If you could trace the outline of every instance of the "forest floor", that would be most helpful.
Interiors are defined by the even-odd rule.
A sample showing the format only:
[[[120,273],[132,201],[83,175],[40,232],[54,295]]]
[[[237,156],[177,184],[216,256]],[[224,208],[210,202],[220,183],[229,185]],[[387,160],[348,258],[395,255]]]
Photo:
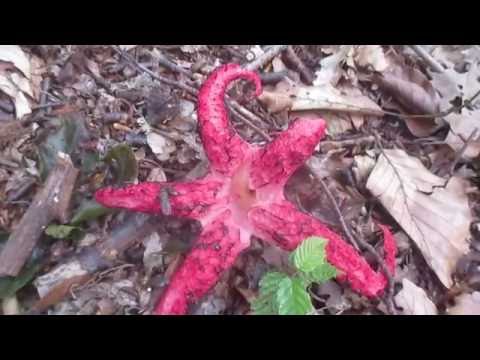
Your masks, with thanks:
[[[298,117],[321,117],[327,122],[327,136],[319,143],[312,158],[290,178],[285,195],[296,206],[344,236],[372,246],[373,252],[360,245],[362,254],[374,268],[380,267],[374,259],[383,257],[383,242],[377,224],[382,222],[392,229],[398,249],[391,297],[397,314],[480,314],[480,274],[479,179],[480,161],[480,46],[380,46],[376,45],[260,46],[160,45],[80,46],[0,46],[0,284],[1,314],[148,314],[195,239],[200,224],[189,220],[106,209],[95,202],[92,195],[103,186],[152,181],[172,181],[200,178],[209,166],[197,128],[197,92],[208,74],[221,64],[236,63],[259,72],[265,90],[256,100],[251,97],[251,85],[240,80],[229,89],[231,122],[243,139],[253,144],[267,144]],[[250,302],[258,296],[259,282],[266,271],[287,269],[288,253],[255,238],[250,248],[244,251],[211,292],[190,310],[192,314],[252,314]],[[368,299],[352,291],[347,284],[333,280],[309,288],[316,314],[391,314],[383,299]]]

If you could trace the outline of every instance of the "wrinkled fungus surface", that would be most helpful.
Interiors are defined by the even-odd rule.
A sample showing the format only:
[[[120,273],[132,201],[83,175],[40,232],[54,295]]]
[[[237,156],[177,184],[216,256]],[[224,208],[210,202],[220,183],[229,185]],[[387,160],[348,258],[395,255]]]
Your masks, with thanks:
[[[216,283],[223,272],[232,266],[238,255],[250,245],[251,234],[287,250],[294,250],[305,237],[317,235],[328,239],[326,251],[328,261],[341,271],[338,279],[348,281],[353,289],[364,295],[371,297],[381,294],[388,281],[381,272],[375,272],[359,254],[337,234],[330,230],[317,219],[299,210],[284,197],[284,187],[289,178],[311,155],[325,132],[325,122],[321,119],[297,119],[271,143],[263,147],[252,145],[243,140],[230,125],[224,99],[227,86],[233,81],[240,78],[254,82],[257,96],[261,93],[261,83],[257,74],[243,69],[237,64],[228,64],[216,69],[209,77],[200,90],[198,102],[198,114],[201,138],[210,162],[209,172],[204,178],[190,182],[153,183],[147,182],[118,189],[106,188],[99,190],[95,195],[98,202],[107,207],[120,208],[149,213],[162,213],[159,195],[162,187],[169,186],[172,215],[199,220],[202,225],[202,231],[193,247],[171,279],[170,283],[155,308],[155,314],[186,314],[191,304],[202,298]],[[393,273],[395,257],[395,241],[387,227],[382,226],[387,266]]]

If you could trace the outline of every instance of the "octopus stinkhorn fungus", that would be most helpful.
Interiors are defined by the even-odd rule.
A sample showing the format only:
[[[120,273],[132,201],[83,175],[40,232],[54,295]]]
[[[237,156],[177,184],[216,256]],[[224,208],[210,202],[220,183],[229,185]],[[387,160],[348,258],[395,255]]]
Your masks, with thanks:
[[[289,178],[311,155],[325,132],[325,122],[321,119],[297,119],[273,141],[264,147],[255,146],[244,141],[231,126],[224,102],[224,98],[227,87],[232,81],[242,78],[254,83],[257,97],[261,92],[261,82],[257,73],[246,70],[236,64],[227,64],[216,69],[207,79],[199,92],[198,105],[198,115],[201,138],[210,163],[209,173],[199,180],[188,182],[170,182],[166,183],[146,182],[121,188],[105,188],[97,191],[95,197],[100,204],[112,208],[121,208],[148,213],[162,213],[159,192],[167,185],[170,191],[170,207],[172,216],[186,217],[200,221],[202,230],[193,247],[171,279],[170,283],[155,308],[154,314],[187,314],[190,305],[199,300],[214,286],[223,272],[232,266],[238,255],[250,245],[250,237],[254,235],[289,251],[295,249],[301,241],[313,234],[327,239],[326,253],[328,261],[341,271],[340,280],[347,280],[353,289],[362,294],[371,297],[380,295],[386,286],[387,280],[383,273],[374,271],[358,253],[338,235],[313,217],[300,211],[284,197],[284,186]],[[394,272],[395,252],[395,241],[387,227],[381,226],[384,235],[385,261],[390,271]]]

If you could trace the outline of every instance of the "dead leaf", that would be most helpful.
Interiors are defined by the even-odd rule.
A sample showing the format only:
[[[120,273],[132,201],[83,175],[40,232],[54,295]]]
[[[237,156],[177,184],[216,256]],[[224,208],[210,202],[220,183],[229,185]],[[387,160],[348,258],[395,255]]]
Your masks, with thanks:
[[[0,61],[8,62],[12,63],[15,67],[21,71],[26,78],[30,78],[31,74],[30,62],[28,58],[23,51],[18,45],[0,45]]]
[[[354,163],[353,170],[356,179],[358,183],[363,183],[368,177],[375,165],[375,159],[367,153],[367,155],[358,155],[354,157]]]
[[[13,99],[15,106],[16,114],[16,118],[19,119],[28,114],[31,113],[31,108],[29,103],[27,99],[23,93],[15,83],[11,79],[4,76],[0,73],[0,91],[2,91]]]
[[[33,56],[29,59],[20,47],[16,45],[2,45],[0,48],[0,63],[12,64],[14,68],[2,66],[0,70],[0,90],[13,99],[15,106],[17,120],[31,112],[30,104],[25,94],[36,100],[39,93],[38,74],[39,71],[38,66],[42,64]],[[34,63],[34,76],[32,79],[32,70],[31,59]],[[13,69],[16,69],[20,72],[10,71]],[[33,89],[34,87],[38,87],[34,92]]]
[[[439,112],[440,106],[440,102],[436,92],[428,78],[420,71],[406,64],[403,58],[396,54],[390,53],[386,58],[388,62],[388,66],[384,71],[375,73],[372,79],[383,91],[394,97],[397,102],[401,105],[406,114],[434,114]],[[435,130],[436,126],[434,119],[416,118],[406,118],[406,124],[412,134],[418,137],[428,136]]]
[[[154,153],[158,160],[165,161],[169,159],[171,153],[172,153],[177,149],[173,141],[161,135],[154,132],[147,133],[147,142],[153,153]]]
[[[456,305],[448,309],[447,312],[450,315],[480,315],[480,292],[474,292],[470,294],[466,293],[462,294],[456,298]]]
[[[468,251],[469,245],[467,241],[470,233],[469,229],[472,218],[466,193],[467,181],[455,177],[451,178],[446,188],[440,188],[445,184],[445,180],[429,172],[418,159],[411,157],[402,150],[384,150],[388,160],[382,153],[379,157],[377,163],[370,175],[366,185],[367,189],[371,191],[417,245],[426,261],[444,285],[448,288],[452,286],[453,282],[451,276],[460,257]]]
[[[330,85],[336,86],[338,82],[342,75],[343,71],[341,67],[342,62],[345,61],[347,55],[352,47],[351,45],[342,45],[338,48],[336,53],[329,56],[323,58],[320,62],[320,70],[315,73],[315,78],[313,82],[313,86]]]
[[[403,315],[438,315],[437,309],[435,305],[429,298],[424,290],[416,285],[408,279],[403,279],[402,283],[403,287],[401,291],[395,296],[395,300],[397,304],[403,308]]]
[[[357,65],[364,68],[370,67],[374,70],[379,72],[383,72],[388,68],[389,64],[386,58],[383,50],[380,45],[362,45],[355,48],[354,59]]]
[[[480,67],[476,61],[470,64],[469,72],[460,73],[451,68],[446,70],[442,73],[431,72],[432,82],[434,89],[440,94],[441,102],[441,109],[444,111],[449,109],[453,100],[458,97],[466,101],[472,98],[480,89],[480,83],[478,80],[480,77]],[[474,103],[479,100],[477,98]]]
[[[450,130],[445,141],[446,143],[456,151],[460,151],[464,145],[466,140],[467,140],[476,128],[477,134],[471,139],[462,155],[463,158],[472,159],[480,154],[480,110],[472,111],[463,108],[461,114],[453,113],[446,116],[445,119],[450,125]]]
[[[119,45],[119,48],[124,51],[128,51],[132,49],[133,49],[139,45]]]

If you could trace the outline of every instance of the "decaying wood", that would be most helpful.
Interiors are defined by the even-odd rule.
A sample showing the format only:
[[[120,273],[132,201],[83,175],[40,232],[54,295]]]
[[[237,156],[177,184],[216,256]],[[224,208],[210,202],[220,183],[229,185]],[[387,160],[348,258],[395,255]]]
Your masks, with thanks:
[[[129,247],[142,240],[156,230],[161,222],[157,217],[150,216],[142,214],[130,214],[125,222],[117,225],[105,239],[94,245],[84,247],[81,251],[55,267],[46,274],[38,278],[37,282],[49,283],[47,292],[32,309],[36,313],[41,312],[61,301],[70,294],[70,289],[74,286],[79,286],[83,284],[94,276],[94,274],[114,266],[114,260],[121,256]]]
[[[19,223],[11,234],[3,250],[0,254],[0,276],[16,276],[20,271],[27,260],[46,226],[53,220],[58,220],[63,223],[68,222],[68,211],[70,200],[75,182],[79,172],[73,165],[68,155],[63,153],[58,153],[57,162],[55,166],[51,171],[43,187],[36,195],[27,211]]]

